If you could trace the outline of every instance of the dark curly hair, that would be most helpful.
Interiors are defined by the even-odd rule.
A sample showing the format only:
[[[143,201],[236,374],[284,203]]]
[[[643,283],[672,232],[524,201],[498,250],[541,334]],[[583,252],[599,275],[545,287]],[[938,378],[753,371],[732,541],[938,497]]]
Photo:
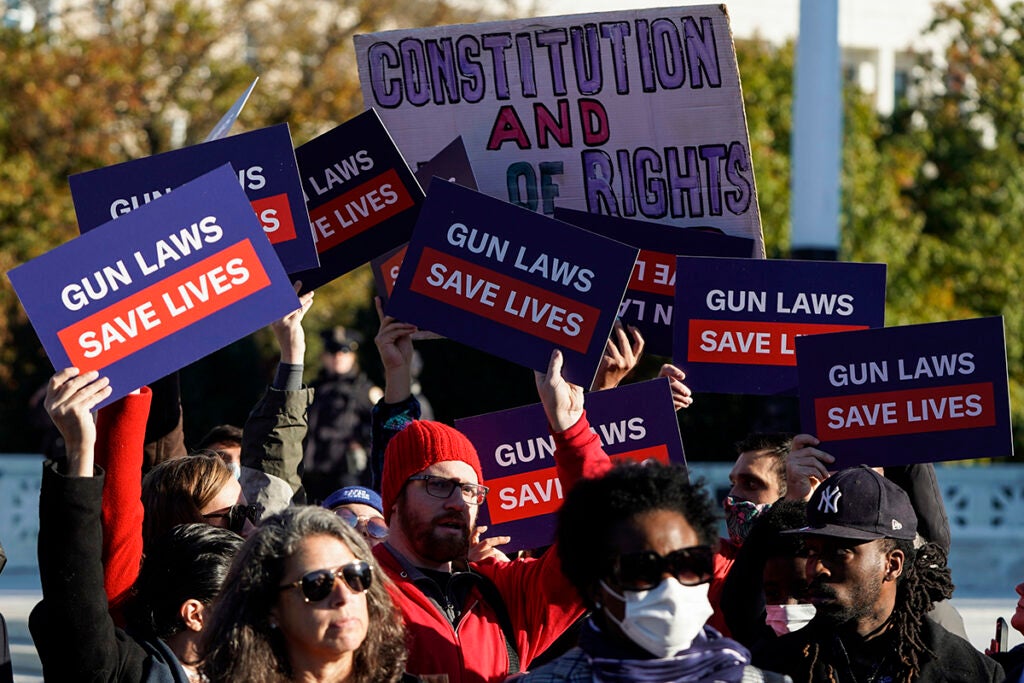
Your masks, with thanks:
[[[374,577],[366,597],[369,621],[366,638],[355,653],[350,681],[357,683],[393,683],[402,677],[406,657],[405,634],[400,615],[390,599],[386,586],[388,582],[362,537],[332,512],[316,506],[293,506],[264,520],[238,553],[227,578],[223,592],[215,605],[211,621],[203,632],[203,649],[206,654],[201,669],[211,683],[246,681],[250,683],[278,683],[290,680],[292,672],[281,632],[270,627],[270,613],[279,597],[286,561],[306,538],[321,535],[337,538],[359,559],[370,563]]]
[[[648,511],[665,510],[681,513],[696,532],[701,544],[717,545],[717,520],[711,500],[703,488],[703,482],[691,484],[685,469],[678,466],[626,463],[616,466],[603,477],[581,480],[570,490],[559,513],[557,534],[558,550],[563,572],[587,602],[588,589],[607,576],[615,559],[611,541],[611,532],[616,525]]]

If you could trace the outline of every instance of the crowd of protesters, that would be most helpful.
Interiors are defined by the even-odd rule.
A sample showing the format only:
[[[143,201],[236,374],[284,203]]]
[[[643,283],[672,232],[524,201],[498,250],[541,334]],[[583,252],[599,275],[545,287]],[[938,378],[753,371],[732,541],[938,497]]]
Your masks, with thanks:
[[[724,509],[729,538],[717,538],[719,510],[680,466],[611,463],[586,418],[584,389],[562,379],[559,351],[535,381],[554,441],[557,476],[565,496],[552,546],[505,556],[507,537],[487,537],[476,516],[488,493],[477,452],[467,437],[448,425],[422,418],[413,383],[415,327],[382,314],[375,342],[387,381],[366,426],[358,415],[367,385],[352,360],[356,338],[336,330],[327,334],[323,374],[313,389],[302,386],[305,340],[302,321],[313,294],[305,294],[300,309],[271,326],[282,354],[276,375],[243,427],[219,426],[187,456],[180,447],[153,459],[152,412],[177,380],[137,391],[92,413],[111,391],[99,373],[61,368],[48,384],[44,405],[62,437],[65,454],[45,462],[40,499],[39,560],[43,599],[30,615],[30,627],[47,681],[412,681],[466,683],[505,681],[909,683],[913,681],[1018,681],[1024,653],[979,653],[964,638],[963,623],[947,601],[954,591],[946,561],[950,532],[932,466],[829,471],[834,461],[811,435],[759,434],[741,440]],[[613,388],[636,366],[644,347],[639,330],[615,324],[593,390]],[[681,369],[663,366],[677,411],[693,402]],[[308,434],[310,422],[339,424],[348,432]],[[159,436],[166,443],[183,443],[178,433]],[[1012,623],[1024,629],[1024,607]]]

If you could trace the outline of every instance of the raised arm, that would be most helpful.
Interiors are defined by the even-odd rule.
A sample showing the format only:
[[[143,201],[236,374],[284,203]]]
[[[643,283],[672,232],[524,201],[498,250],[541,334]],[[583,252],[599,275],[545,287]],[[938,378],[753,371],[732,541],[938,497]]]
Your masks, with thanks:
[[[73,367],[56,373],[49,384],[45,404],[47,411],[65,438],[68,454],[67,462],[47,462],[44,467],[40,504],[39,555],[41,585],[44,599],[30,616],[30,625],[47,680],[129,680],[124,675],[140,680],[145,653],[139,646],[120,638],[108,611],[101,557],[102,535],[100,507],[104,479],[102,471],[94,471],[94,453],[96,430],[90,411],[111,393],[107,381],[93,372],[81,374]]]
[[[244,426],[241,459],[243,465],[284,479],[292,489],[294,501],[300,503],[306,501],[301,482],[302,446],[308,427],[307,413],[313,394],[312,390],[302,386],[302,378],[305,349],[305,336],[301,321],[312,304],[313,292],[307,292],[300,297],[301,307],[270,325],[280,350],[280,360],[274,381],[251,411]],[[301,287],[301,282],[295,282],[296,291]]]
[[[106,593],[116,622],[123,623],[120,611],[138,575],[142,558],[143,542],[142,536],[144,513],[141,497],[141,481],[143,469],[146,427],[153,394],[147,386],[99,410],[96,422],[97,437],[95,453],[96,465],[106,473],[102,493],[103,561]]]
[[[384,314],[380,298],[376,296],[375,303],[380,321],[380,327],[374,340],[385,372],[385,384],[384,395],[373,408],[371,419],[371,442],[370,463],[372,474],[372,487],[379,492],[381,484],[385,450],[391,438],[407,426],[409,422],[420,418],[420,406],[412,393],[412,357],[413,353],[412,334],[418,330],[415,325],[404,323]]]
[[[599,437],[590,429],[584,410],[584,393],[582,387],[566,382],[561,373],[563,358],[561,351],[556,349],[552,353],[546,373],[535,372],[536,386],[556,444],[555,459],[562,490],[567,492],[580,477],[594,477],[601,476],[612,466],[600,443]]]

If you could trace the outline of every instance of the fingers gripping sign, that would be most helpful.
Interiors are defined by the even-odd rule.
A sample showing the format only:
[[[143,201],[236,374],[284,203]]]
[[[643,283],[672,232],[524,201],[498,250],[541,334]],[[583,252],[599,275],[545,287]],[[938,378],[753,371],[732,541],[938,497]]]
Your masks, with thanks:
[[[820,442],[815,436],[807,434],[800,434],[794,437],[786,462],[787,491],[785,499],[807,501],[820,483],[829,476],[828,466],[836,462],[834,457],[816,447]]]
[[[583,414],[584,406],[584,393],[582,387],[569,383],[562,377],[563,353],[557,349],[552,352],[546,373],[535,372],[535,379],[539,395],[551,428],[556,432],[563,432],[575,425]]]
[[[108,378],[99,377],[97,370],[81,374],[77,368],[71,367],[60,371],[53,376],[48,384],[44,405],[51,419],[64,438],[68,459],[68,474],[72,476],[91,476],[93,471],[93,455],[96,439],[96,425],[91,411],[111,394]]]

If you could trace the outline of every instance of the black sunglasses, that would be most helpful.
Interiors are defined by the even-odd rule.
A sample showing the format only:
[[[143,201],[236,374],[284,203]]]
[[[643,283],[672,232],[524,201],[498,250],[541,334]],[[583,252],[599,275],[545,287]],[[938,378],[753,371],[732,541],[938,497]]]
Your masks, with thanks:
[[[618,585],[627,590],[649,590],[660,584],[665,575],[674,576],[682,585],[693,586],[709,582],[713,573],[713,550],[708,546],[693,546],[671,552],[664,556],[648,551],[621,555],[613,565],[612,576]]]
[[[482,505],[490,488],[484,486],[431,475],[413,475],[407,481],[421,480],[425,482],[426,493],[434,497],[444,499],[449,498],[457,487],[461,490],[462,497],[465,502],[472,505]]]
[[[365,529],[366,533],[374,539],[381,540],[387,537],[389,532],[387,525],[382,517],[359,516],[349,508],[339,507],[334,510],[337,516],[339,517],[350,526],[357,529],[362,525]]]
[[[281,591],[295,587],[300,587],[306,603],[317,602],[322,600],[329,596],[339,575],[354,593],[360,593],[369,589],[372,583],[372,571],[370,565],[364,561],[354,561],[333,569],[322,569],[309,572],[301,577],[298,581],[279,587]]]
[[[264,511],[264,505],[257,503],[248,505],[237,504],[230,507],[224,512],[212,513],[203,515],[203,519],[222,518],[227,520],[227,529],[241,536],[247,518],[254,526],[258,524]]]

